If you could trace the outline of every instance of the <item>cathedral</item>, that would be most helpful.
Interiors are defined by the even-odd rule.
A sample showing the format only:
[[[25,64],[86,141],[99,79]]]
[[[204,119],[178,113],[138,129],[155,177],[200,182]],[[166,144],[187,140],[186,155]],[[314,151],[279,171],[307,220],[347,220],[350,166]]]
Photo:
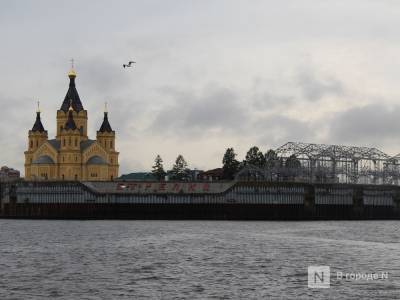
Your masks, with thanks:
[[[118,158],[119,153],[115,149],[115,131],[113,131],[109,122],[107,108],[105,108],[104,117],[103,121],[97,133],[96,140],[89,139],[87,135],[87,127],[88,115],[86,110],[84,109],[75,85],[76,73],[73,68],[68,72],[69,82],[69,88],[62,104],[60,108],[57,112],[56,121],[57,125],[56,130],[57,133],[55,139],[48,139],[48,134],[41,121],[40,110],[38,109],[35,122],[28,135],[28,149],[25,153],[25,179],[30,180],[60,180],[105,181],[117,178],[119,169]]]

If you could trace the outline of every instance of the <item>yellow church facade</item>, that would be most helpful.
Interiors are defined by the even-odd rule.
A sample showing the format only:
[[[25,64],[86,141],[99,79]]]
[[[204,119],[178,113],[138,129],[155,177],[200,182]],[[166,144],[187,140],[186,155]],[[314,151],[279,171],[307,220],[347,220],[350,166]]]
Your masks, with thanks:
[[[68,74],[70,82],[68,90],[60,109],[57,111],[56,122],[56,135],[55,139],[48,139],[48,134],[41,121],[40,110],[38,109],[35,122],[28,135],[28,149],[25,153],[25,180],[70,180],[93,181],[105,181],[112,180],[118,177],[119,169],[118,158],[119,154],[115,149],[115,131],[112,129],[108,119],[108,113],[105,109],[103,121],[96,135],[96,140],[89,139],[87,135],[87,129],[88,115],[86,110],[84,109],[75,85],[76,74],[73,68]]]

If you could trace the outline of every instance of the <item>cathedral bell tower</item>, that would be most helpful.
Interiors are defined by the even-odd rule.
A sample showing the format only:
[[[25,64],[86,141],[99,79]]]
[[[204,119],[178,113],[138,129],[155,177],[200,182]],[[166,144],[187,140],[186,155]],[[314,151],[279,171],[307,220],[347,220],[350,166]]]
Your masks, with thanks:
[[[38,103],[38,108],[36,114],[36,119],[34,124],[31,130],[29,131],[28,136],[28,150],[24,152],[25,156],[25,174],[30,173],[30,169],[26,167],[28,166],[32,163],[33,159],[33,154],[48,138],[48,134],[43,125],[41,121],[41,113],[39,105],[39,101]]]
[[[81,137],[83,141],[88,139],[87,132],[87,119],[88,121],[87,113],[84,109],[75,85],[75,80],[77,76],[75,71],[73,67],[72,67],[68,74],[70,81],[68,90],[60,109],[57,112],[57,132],[56,139],[60,140],[61,131],[63,130],[63,126],[66,124],[68,117],[69,111],[69,107],[72,106],[73,110],[73,118],[75,123],[77,127],[80,132]]]
[[[109,154],[109,177],[111,180],[115,179],[118,175],[119,170],[118,157],[119,153],[115,149],[115,131],[112,129],[108,119],[108,114],[107,103],[105,103],[104,114],[103,121],[100,128],[97,132],[96,140]]]
[[[60,157],[59,168],[59,177],[64,180],[80,180],[82,176],[81,167],[81,156],[80,145],[82,138],[81,131],[77,125],[74,119],[74,111],[71,99],[69,110],[68,108],[67,120],[64,125],[60,131],[59,135],[60,139],[60,148],[59,153]]]

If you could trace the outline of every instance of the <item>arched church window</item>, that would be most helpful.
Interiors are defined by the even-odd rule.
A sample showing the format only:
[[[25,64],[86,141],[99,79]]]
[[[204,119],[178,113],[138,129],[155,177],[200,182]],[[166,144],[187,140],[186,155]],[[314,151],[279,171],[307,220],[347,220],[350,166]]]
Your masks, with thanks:
[[[63,142],[63,146],[66,146],[66,142],[64,137]]]
[[[33,148],[33,141],[31,139],[30,144],[30,148]]]
[[[79,139],[75,138],[75,147],[79,146],[78,145],[78,140]]]
[[[111,140],[110,142],[110,148],[114,147],[113,146],[113,142]]]

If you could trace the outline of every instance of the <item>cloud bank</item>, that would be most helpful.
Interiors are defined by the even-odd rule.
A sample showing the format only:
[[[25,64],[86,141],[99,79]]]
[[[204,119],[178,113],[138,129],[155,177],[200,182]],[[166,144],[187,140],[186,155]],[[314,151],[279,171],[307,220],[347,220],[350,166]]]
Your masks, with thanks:
[[[256,145],[265,151],[288,141],[296,141],[374,146],[392,154],[400,153],[400,142],[397,138],[397,124],[400,70],[398,29],[400,25],[400,4],[395,1],[363,1],[359,0],[324,2],[315,0],[305,1],[204,1],[193,3],[178,1],[120,1],[111,4],[107,1],[43,1],[32,2],[5,1],[0,12],[0,32],[2,39],[0,102],[2,114],[0,129],[2,148],[0,163],[23,170],[23,157],[28,131],[34,123],[36,101],[41,100],[43,122],[51,137],[55,135],[55,116],[67,89],[69,59],[74,56],[78,75],[77,85],[84,107],[89,111],[89,134],[93,137],[101,122],[103,103],[108,101],[110,122],[117,133],[117,146],[121,154],[121,173],[150,169],[156,154],[162,155],[168,169],[178,154],[183,154],[190,166],[205,169],[219,166],[226,147],[234,147],[241,159],[252,145]],[[121,65],[131,58],[138,62],[133,69],[123,69]]]

